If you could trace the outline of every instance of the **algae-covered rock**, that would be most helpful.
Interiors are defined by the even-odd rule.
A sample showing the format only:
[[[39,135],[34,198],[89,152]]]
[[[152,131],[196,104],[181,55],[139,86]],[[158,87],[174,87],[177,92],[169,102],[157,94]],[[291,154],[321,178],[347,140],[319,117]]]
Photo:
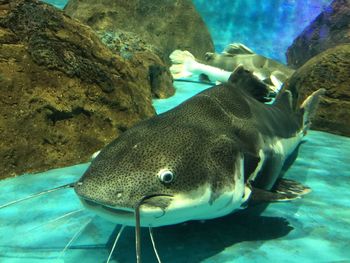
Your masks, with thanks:
[[[7,1],[1,0],[0,5],[0,169],[0,178],[7,176],[59,167],[87,161],[92,153],[102,147],[137,122],[155,113],[151,103],[152,94],[150,76],[145,70],[144,64],[157,65],[143,59],[131,61],[113,52],[103,44],[93,30],[76,20],[72,19],[53,7],[36,0],[15,0]],[[149,70],[154,76],[162,69]],[[155,89],[160,88],[154,85]]]
[[[173,80],[168,67],[157,54],[156,47],[146,42],[134,33],[119,30],[115,32],[110,32],[96,31],[103,43],[105,43],[110,50],[127,60],[133,65],[138,68],[139,74],[143,74],[145,78],[149,77],[149,83],[153,97],[158,98],[166,98],[172,96],[175,92],[173,85]]]
[[[339,44],[350,43],[350,0],[334,0],[299,36],[295,39],[292,45],[288,48],[287,57],[288,65],[296,68],[302,65],[311,58],[324,51]]]
[[[97,31],[108,32],[118,32],[121,30],[133,33],[137,35],[154,48],[164,61],[169,62],[168,56],[176,49],[188,50],[198,58],[203,58],[205,52],[212,52],[214,48],[209,32],[198,12],[196,11],[192,1],[188,0],[173,1],[155,0],[150,1],[144,0],[116,0],[112,1],[106,0],[97,1],[93,0],[70,0],[65,8],[65,12],[69,15],[87,24]]]
[[[321,100],[320,106],[314,119],[311,128],[341,135],[350,136],[350,48],[350,44],[344,44],[327,50],[311,59],[297,70],[285,86],[287,89],[291,90],[294,97],[295,107],[298,107],[306,97],[314,91],[321,88],[326,89],[326,93]]]

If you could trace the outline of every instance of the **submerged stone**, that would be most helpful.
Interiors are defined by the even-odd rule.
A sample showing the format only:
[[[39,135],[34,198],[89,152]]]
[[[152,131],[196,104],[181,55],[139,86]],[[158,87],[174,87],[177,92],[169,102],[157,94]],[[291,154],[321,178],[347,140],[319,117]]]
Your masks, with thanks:
[[[325,8],[321,14],[307,27],[304,30],[294,41],[287,51],[287,61],[289,66],[296,68],[302,66],[307,61],[318,54],[328,49],[344,43],[350,43],[350,0],[334,0],[329,6]]]
[[[0,178],[30,172],[36,172],[56,167],[60,167],[88,161],[92,153],[98,150],[131,126],[143,119],[152,116],[155,112],[151,100],[153,92],[156,96],[158,87],[150,82],[150,74],[156,78],[157,72],[162,70],[161,64],[145,61],[143,57],[136,63],[114,53],[102,43],[94,31],[87,26],[65,15],[62,11],[36,0],[0,1],[0,170]],[[160,69],[148,69],[148,66],[160,65]],[[163,87],[164,83],[171,84],[171,79],[158,84]]]
[[[306,97],[312,92],[322,88],[326,89],[326,94],[322,97],[319,108],[311,126],[314,129],[341,135],[350,136],[350,128],[349,124],[350,118],[350,57],[350,44],[344,44],[327,50],[323,52],[311,59],[296,71],[284,87],[291,90],[296,102],[295,106],[299,106]]]
[[[158,98],[166,98],[174,95],[175,91],[171,74],[168,67],[162,59],[157,54],[157,49],[152,45],[147,43],[137,35],[133,33],[120,30],[115,32],[107,31],[109,32],[99,31],[97,33],[103,43],[107,45],[112,52],[118,54],[133,65],[138,68],[139,74],[143,74],[145,78],[149,78],[149,83],[153,97]]]
[[[119,32],[121,30],[133,33],[137,35],[153,47],[156,52],[165,62],[169,63],[169,58],[170,53],[177,49],[188,50],[198,58],[202,58],[207,51],[211,52],[215,49],[208,30],[201,17],[190,0],[173,1],[155,0],[150,1],[146,0],[116,0],[112,1],[106,0],[99,1],[91,0],[80,1],[76,0],[70,0],[64,10],[69,15],[77,19],[90,26],[97,31],[104,32]]]

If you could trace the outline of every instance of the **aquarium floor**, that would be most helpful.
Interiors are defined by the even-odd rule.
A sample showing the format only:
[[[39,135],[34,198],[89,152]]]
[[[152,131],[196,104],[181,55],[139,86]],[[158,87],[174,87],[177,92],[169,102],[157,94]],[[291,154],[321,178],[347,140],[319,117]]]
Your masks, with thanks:
[[[299,157],[285,176],[291,178],[311,187],[313,191],[303,198],[290,202],[273,203],[269,205],[259,217],[258,213],[263,207],[256,207],[218,219],[201,222],[192,222],[154,229],[155,239],[163,263],[192,263],[201,262],[205,263],[288,262],[350,262],[350,138],[343,137],[315,131],[310,131],[300,149]],[[10,263],[19,262],[105,262],[119,227],[98,217],[83,209],[73,190],[67,189],[41,196],[0,210],[0,262]],[[83,173],[89,164],[83,164],[75,166],[53,170],[34,175],[25,175],[0,181],[0,205],[37,192],[76,181]],[[135,262],[134,243],[134,228],[126,228],[116,248],[112,261],[122,263]],[[153,102],[158,112],[163,112],[188,97],[208,86],[189,83],[177,82],[177,96],[166,100],[160,100]],[[148,263],[156,262],[146,229],[142,233],[142,261]]]

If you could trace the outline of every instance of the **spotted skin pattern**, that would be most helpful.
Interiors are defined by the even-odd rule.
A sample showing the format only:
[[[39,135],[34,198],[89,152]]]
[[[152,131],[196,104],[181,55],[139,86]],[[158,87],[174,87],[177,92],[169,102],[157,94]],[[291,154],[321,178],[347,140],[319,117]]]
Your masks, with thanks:
[[[219,54],[210,52],[206,53],[204,63],[214,67],[220,68],[230,72],[234,70],[239,64],[243,65],[247,69],[258,74],[266,79],[270,78],[271,74],[274,74],[283,82],[291,76],[294,72],[294,70],[288,67],[283,64],[276,61],[257,54],[248,48],[241,44],[234,43],[227,46],[223,52]]]
[[[247,182],[251,175],[259,178],[257,187],[269,190],[277,179],[276,175],[282,168],[284,158],[277,158],[283,162],[278,164],[271,175],[268,168],[262,162],[275,165],[273,161],[267,162],[269,155],[268,143],[274,139],[287,140],[299,133],[302,128],[302,116],[294,112],[291,108],[288,95],[282,96],[272,105],[263,104],[246,91],[254,89],[254,85],[258,86],[262,84],[256,77],[240,66],[231,76],[229,83],[215,86],[198,94],[171,110],[167,112],[143,121],[125,132],[102,150],[76,185],[75,190],[80,198],[105,206],[133,210],[140,199],[146,195],[167,194],[174,196],[187,194],[188,199],[193,198],[189,194],[201,189],[209,188],[210,197],[207,203],[211,205],[231,189],[242,189],[237,183]],[[170,198],[158,197],[151,200],[144,205],[159,207],[165,211],[169,208],[174,200]],[[159,172],[164,169],[173,172],[174,178],[170,183],[163,183],[159,178]],[[264,167],[266,173],[257,173],[258,168]],[[186,220],[192,219],[190,210]],[[246,195],[243,188],[241,196]],[[200,194],[194,198],[201,199]]]

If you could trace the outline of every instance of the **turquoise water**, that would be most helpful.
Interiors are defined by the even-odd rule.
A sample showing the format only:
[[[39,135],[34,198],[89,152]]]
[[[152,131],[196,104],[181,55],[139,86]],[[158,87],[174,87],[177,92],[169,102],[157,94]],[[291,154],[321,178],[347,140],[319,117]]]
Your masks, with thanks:
[[[228,0],[213,1],[201,0],[192,0],[193,3],[205,21],[214,41],[216,51],[221,52],[225,46],[233,42],[241,42],[253,50],[257,53],[282,62],[286,61],[285,53],[287,49],[293,41],[303,30],[332,0],[234,0],[236,1]],[[62,9],[66,4],[68,0],[44,0]]]
[[[311,187],[313,191],[302,199],[291,202],[269,204],[260,217],[257,215],[263,207],[257,207],[218,219],[201,222],[193,222],[154,229],[156,242],[161,259],[167,263],[195,263],[288,262],[292,263],[309,262],[350,262],[350,139],[321,132],[311,131],[300,148],[299,157],[285,176],[298,181]],[[117,233],[119,227],[94,215],[82,208],[73,190],[67,189],[29,200],[14,206],[0,209],[0,262],[10,263],[61,262],[105,262]],[[207,1],[195,0],[194,2],[208,24],[219,52],[229,42],[242,42],[261,54],[284,61],[284,51],[293,39],[318,13],[329,1],[315,0],[221,1]],[[0,205],[40,191],[76,181],[86,170],[88,163],[75,166],[53,170],[34,175],[25,175],[0,181]],[[154,104],[158,113],[166,111],[187,98],[208,87],[208,85],[182,82],[176,82],[176,96],[165,100],[155,100]],[[135,262],[134,233],[133,228],[127,228],[117,246],[112,262],[126,263]],[[156,262],[146,230],[142,235],[143,263]],[[50,2],[63,9],[66,1],[50,0]]]
[[[156,228],[154,232],[158,250],[163,262],[170,263],[201,263],[274,262],[350,262],[350,164],[350,138],[343,137],[315,131],[310,131],[300,149],[299,157],[285,176],[311,187],[313,191],[302,199],[291,202],[270,204],[260,216],[256,215],[260,207],[255,208],[218,219],[201,222],[196,221],[178,225]],[[14,206],[0,209],[0,262],[12,263],[23,262],[105,262],[119,227],[94,215],[83,209],[71,188],[26,201]],[[76,181],[89,165],[82,164],[76,166],[53,170],[35,175],[25,175],[0,181],[0,205],[8,202],[40,191]],[[164,111],[190,96],[208,87],[208,85],[176,82],[177,95],[167,100],[159,100],[154,102],[158,112]],[[112,262],[126,263],[135,262],[134,233],[133,228],[127,228],[117,246]],[[149,239],[145,230],[142,237],[143,262],[156,262]]]
[[[214,40],[216,49],[219,53],[228,43],[235,42],[239,42],[244,44],[249,47],[257,53],[282,62],[286,62],[285,53],[287,49],[293,41],[303,30],[332,0],[234,0],[207,1],[205,0],[194,0],[193,2],[204,19]]]

